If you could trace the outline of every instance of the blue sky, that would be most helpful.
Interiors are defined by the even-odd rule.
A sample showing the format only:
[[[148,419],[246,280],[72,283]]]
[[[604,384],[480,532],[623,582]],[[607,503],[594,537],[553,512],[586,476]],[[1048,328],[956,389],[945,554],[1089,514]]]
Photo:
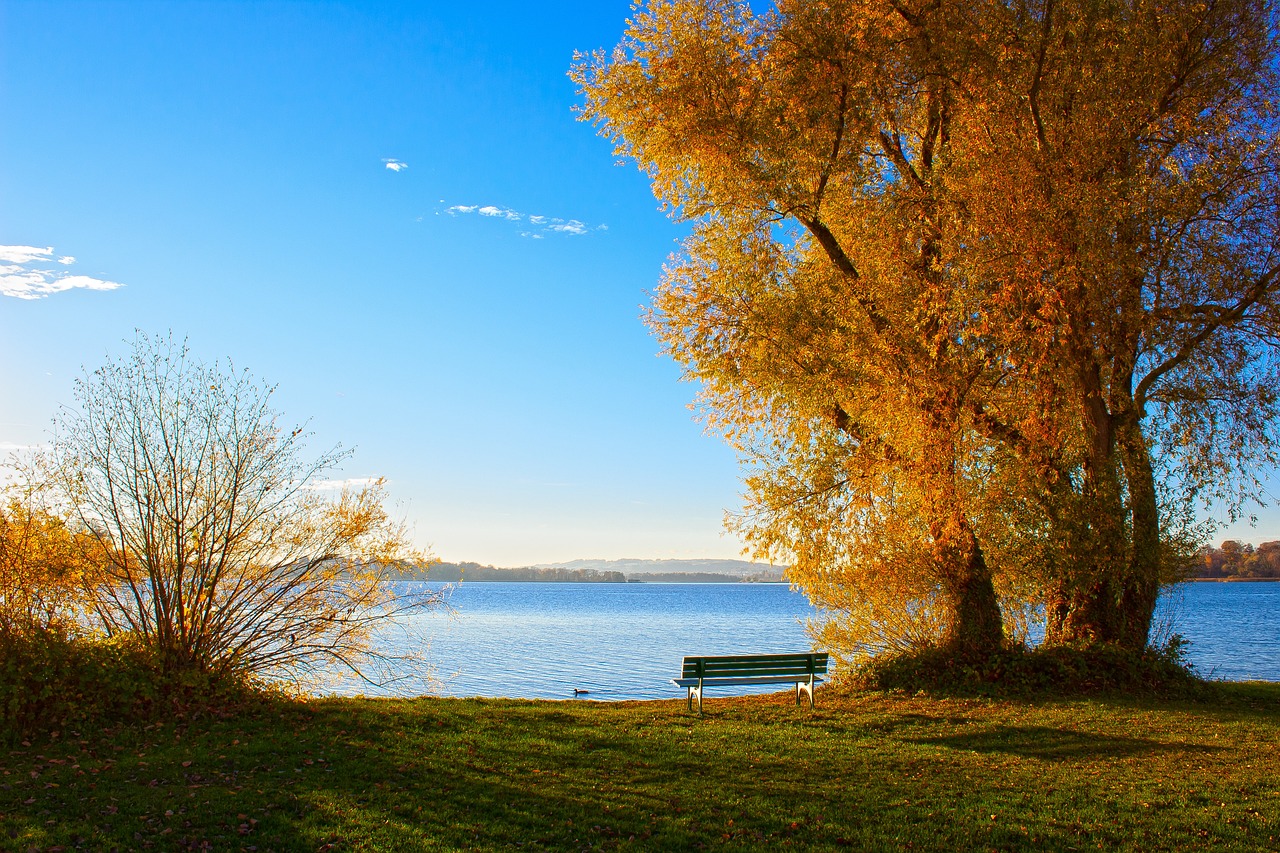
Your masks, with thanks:
[[[574,50],[615,44],[629,11],[626,1],[578,4],[23,3],[0,5],[0,244],[53,250],[22,267],[124,284],[115,290],[70,289],[37,299],[0,297],[0,446],[38,444],[80,372],[123,350],[134,329],[184,336],[204,359],[225,357],[280,386],[275,400],[290,420],[311,419],[316,451],[340,442],[358,449],[342,476],[384,475],[422,543],[446,559],[510,565],[588,557],[735,557],[741,546],[722,534],[723,511],[738,504],[737,470],[730,451],[702,433],[687,406],[694,390],[658,352],[638,316],[682,230],[659,211],[642,175],[615,163],[609,145],[571,113],[577,96],[566,74]]]
[[[0,6],[0,245],[47,249],[46,255],[4,260],[19,290],[0,299],[0,448],[37,444],[80,373],[123,351],[134,330],[184,337],[204,359],[227,358],[280,386],[275,400],[290,421],[311,420],[317,452],[339,441],[358,450],[342,477],[384,476],[421,542],[445,559],[512,565],[583,558],[739,556],[740,544],[722,533],[722,513],[739,505],[733,454],[702,432],[687,407],[693,392],[641,325],[640,309],[684,229],[659,211],[640,172],[616,164],[608,143],[572,115],[576,94],[566,74],[574,51],[615,45],[630,9],[628,2],[440,4],[347,3],[7,2]],[[1257,529],[1228,531],[1253,540],[1280,538],[1280,522],[1270,513]]]

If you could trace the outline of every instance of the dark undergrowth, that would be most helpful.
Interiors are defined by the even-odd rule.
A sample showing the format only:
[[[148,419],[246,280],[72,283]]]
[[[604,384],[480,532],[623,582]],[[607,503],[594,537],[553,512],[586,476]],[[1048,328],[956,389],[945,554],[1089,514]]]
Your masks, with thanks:
[[[153,654],[127,636],[111,638],[81,636],[55,627],[18,632],[0,632],[0,744],[75,728],[91,728],[122,723],[140,724],[234,714],[241,707],[261,700],[262,687],[241,679],[218,677],[202,672],[165,673]]]
[[[863,666],[851,682],[861,689],[919,692],[943,696],[974,696],[1018,698],[1087,696],[1113,694],[1140,695],[1156,698],[1182,699],[1213,698],[1216,685],[1200,678],[1183,658],[1184,639],[1176,635],[1163,647],[1138,653],[1108,643],[1035,647],[1011,646],[995,654],[977,659],[948,648],[929,648],[910,653],[877,659]]]

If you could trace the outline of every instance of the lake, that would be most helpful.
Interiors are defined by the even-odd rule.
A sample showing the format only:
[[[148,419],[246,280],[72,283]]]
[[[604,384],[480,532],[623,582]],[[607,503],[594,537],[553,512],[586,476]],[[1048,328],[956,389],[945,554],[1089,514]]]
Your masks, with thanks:
[[[789,652],[810,648],[804,625],[816,612],[805,597],[784,584],[600,584],[475,582],[458,585],[451,593],[452,617],[438,612],[412,618],[411,631],[427,638],[426,657],[433,663],[444,695],[570,699],[576,687],[595,700],[675,698],[684,692],[670,683],[684,655]],[[1158,636],[1177,631],[1191,642],[1187,655],[1200,673],[1216,679],[1280,681],[1280,583],[1188,583],[1163,596],[1156,616]],[[361,692],[353,685],[343,685],[339,692]],[[727,687],[716,694],[731,695]]]
[[[1280,582],[1194,582],[1179,585],[1163,595],[1156,615],[1158,631],[1164,625],[1171,625],[1173,632],[1179,633],[1191,641],[1187,656],[1202,676],[1234,681],[1251,680],[1280,681]]]

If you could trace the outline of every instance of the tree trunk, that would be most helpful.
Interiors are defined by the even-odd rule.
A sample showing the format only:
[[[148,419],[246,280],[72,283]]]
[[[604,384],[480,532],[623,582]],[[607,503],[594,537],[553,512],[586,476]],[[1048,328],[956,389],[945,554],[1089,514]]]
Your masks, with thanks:
[[[1120,611],[1127,565],[1128,537],[1125,525],[1125,509],[1114,418],[1104,400],[1098,370],[1085,365],[1079,374],[1083,392],[1082,415],[1090,439],[1082,466],[1083,481],[1078,499],[1067,510],[1071,547],[1048,596],[1046,619],[1046,643],[1117,642],[1124,631]]]
[[[1136,421],[1121,426],[1118,430],[1128,492],[1130,524],[1130,545],[1120,604],[1120,630],[1116,641],[1137,652],[1146,648],[1160,585],[1160,535],[1158,506],[1149,449]]]
[[[981,548],[968,521],[957,508],[945,516],[930,523],[935,563],[949,603],[953,611],[953,622],[945,642],[966,657],[980,658],[1001,650],[1004,641],[1003,620],[991,575]]]

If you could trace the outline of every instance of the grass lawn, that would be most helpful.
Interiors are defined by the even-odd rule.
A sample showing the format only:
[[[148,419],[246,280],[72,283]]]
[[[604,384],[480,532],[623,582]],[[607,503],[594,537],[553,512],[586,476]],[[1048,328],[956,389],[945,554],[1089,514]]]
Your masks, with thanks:
[[[730,699],[709,697],[705,719],[686,713],[684,701],[612,703],[434,699],[407,700],[335,699],[270,704],[233,720],[70,733],[1,751],[0,849],[395,850],[492,848],[677,850],[710,847],[906,850],[1280,850],[1280,684],[1223,685],[1216,699],[1197,702],[1111,699],[1024,701],[961,700],[820,691],[817,710],[796,709],[787,694]]]

